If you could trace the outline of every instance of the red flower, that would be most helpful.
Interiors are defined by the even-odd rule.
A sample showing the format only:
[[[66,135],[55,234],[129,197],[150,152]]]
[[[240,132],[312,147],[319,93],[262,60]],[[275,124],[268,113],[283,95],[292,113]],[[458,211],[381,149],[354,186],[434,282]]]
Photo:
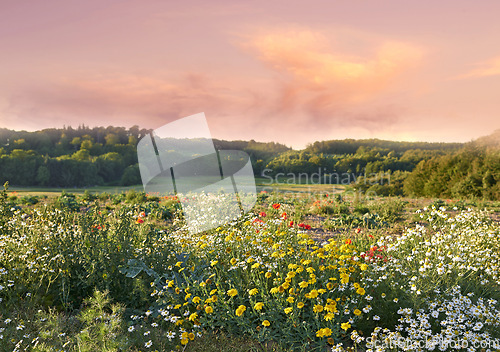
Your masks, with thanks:
[[[280,204],[278,203],[276,203],[271,206],[275,209],[279,209],[280,208]]]
[[[370,234],[369,233],[368,237],[373,238],[374,238],[374,236]]]
[[[260,211],[259,216],[264,217],[266,217],[266,213],[265,212],[261,212]]]
[[[352,240],[351,239],[347,239],[346,238],[345,243],[348,245],[352,244]]]
[[[293,227],[294,223],[293,221],[290,221],[289,225],[287,226],[292,227]]]
[[[309,230],[311,229],[311,225],[306,224],[305,226],[304,224],[304,229]]]
[[[281,217],[286,220],[288,217],[287,218],[287,213],[285,212],[283,213],[282,213]]]
[[[356,228],[355,231],[357,234],[361,232],[361,228]]]
[[[136,220],[136,224],[137,222],[139,224],[144,222],[144,220],[140,218]]]
[[[300,223],[299,222],[298,227],[302,228],[306,225],[304,223]]]

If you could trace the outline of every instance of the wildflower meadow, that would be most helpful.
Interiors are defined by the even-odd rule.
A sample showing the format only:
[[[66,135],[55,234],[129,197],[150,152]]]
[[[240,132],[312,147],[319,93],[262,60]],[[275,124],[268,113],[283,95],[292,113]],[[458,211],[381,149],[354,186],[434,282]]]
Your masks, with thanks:
[[[31,197],[31,202],[6,190],[0,196],[0,351],[434,351],[500,351],[500,228],[497,216],[500,204],[456,201],[420,201],[398,198],[363,199],[326,193],[295,196],[275,192],[261,193],[253,211],[220,227],[193,235],[187,229],[176,197],[159,197],[132,192],[119,194],[62,194],[57,197]],[[205,198],[207,213],[217,194]]]

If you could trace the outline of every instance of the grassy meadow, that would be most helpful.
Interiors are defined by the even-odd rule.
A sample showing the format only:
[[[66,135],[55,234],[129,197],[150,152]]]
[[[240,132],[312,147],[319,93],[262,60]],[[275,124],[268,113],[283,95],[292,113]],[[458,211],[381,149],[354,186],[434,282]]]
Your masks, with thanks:
[[[126,191],[103,187],[86,189],[8,188],[0,194],[0,351],[363,351],[437,350],[450,351],[500,350],[500,202],[390,197],[367,197],[341,185],[312,185],[268,184],[259,179],[257,204],[250,213],[223,226],[194,235],[188,233],[177,197],[159,197],[145,194],[136,186]],[[210,195],[205,199],[207,210],[218,195]]]

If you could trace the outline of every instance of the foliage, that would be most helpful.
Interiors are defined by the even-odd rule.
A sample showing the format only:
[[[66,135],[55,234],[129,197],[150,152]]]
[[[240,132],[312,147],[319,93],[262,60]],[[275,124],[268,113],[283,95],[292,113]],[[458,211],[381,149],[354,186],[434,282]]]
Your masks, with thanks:
[[[299,198],[273,193],[263,194],[254,212],[220,227],[192,235],[179,215],[179,203],[175,197],[159,198],[134,192],[102,196],[65,194],[57,199],[39,199],[39,203],[12,205],[6,188],[0,195],[0,351],[24,350],[41,351],[120,351],[157,350],[212,351],[218,346],[222,352],[243,350],[264,351],[322,351],[365,350],[372,344],[381,351],[399,350],[382,343],[398,339],[446,341],[457,338],[492,344],[500,335],[500,227],[489,212],[474,210],[470,207],[499,206],[495,203],[435,200],[421,210],[409,213],[414,203],[396,198],[365,200],[347,195],[332,197],[325,194]],[[325,237],[308,223],[319,214],[332,223],[339,222],[332,236]],[[214,199],[207,196],[205,209],[210,209]],[[408,226],[404,230],[395,227],[402,221]],[[437,346],[444,351],[456,350],[448,346]]]

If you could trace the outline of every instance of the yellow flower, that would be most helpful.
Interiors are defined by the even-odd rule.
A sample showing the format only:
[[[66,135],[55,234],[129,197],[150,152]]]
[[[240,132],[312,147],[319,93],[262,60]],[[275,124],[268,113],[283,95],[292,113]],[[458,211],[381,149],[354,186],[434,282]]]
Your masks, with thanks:
[[[293,308],[291,307],[287,307],[289,308],[285,308],[284,311],[287,315],[288,314],[292,312],[293,310]]]
[[[261,264],[257,262],[255,263],[251,266],[251,269],[255,269],[259,267],[260,265]]]
[[[336,302],[334,301],[326,305],[325,306],[325,310],[329,312],[333,312],[333,313],[337,312]]]
[[[327,336],[327,337],[332,335],[332,332],[330,328],[324,328],[317,331],[316,336],[321,338]]]
[[[211,260],[211,266],[215,266],[218,262],[217,260],[213,260],[212,262]]]
[[[230,261],[231,265],[235,265],[237,261],[235,258],[232,258]]]
[[[315,290],[311,290],[308,295],[310,296],[308,298],[312,299],[317,297],[318,295],[318,291],[314,289]]]
[[[330,312],[331,313],[327,313],[324,317],[324,320],[328,321],[332,320],[335,316],[335,314]]]
[[[328,290],[332,290],[333,289],[333,285],[330,281],[326,286]]]
[[[342,329],[346,331],[351,327],[351,324],[348,322],[344,323],[342,323],[341,326]]]
[[[236,312],[235,312],[237,316],[239,316],[243,315],[243,314],[246,310],[246,306],[242,305],[240,305],[236,310]]]
[[[297,307],[300,308],[298,309],[303,308],[304,304],[303,302],[298,302]]]
[[[360,295],[364,295],[365,293],[365,289],[361,287],[359,287],[356,291],[356,293]]]
[[[217,291],[217,289],[213,289],[212,291],[211,289],[210,295],[214,295]]]
[[[314,305],[313,310],[313,312],[318,313],[323,311],[323,306],[321,305]]]
[[[198,316],[198,315],[197,313],[193,313],[189,316],[189,320],[192,321],[196,320]]]
[[[309,285],[308,282],[304,281],[303,281],[299,283],[300,288],[305,288]]]
[[[262,323],[262,325],[266,327],[270,326],[270,322],[268,320],[264,320]]]
[[[266,278],[270,278],[272,275],[272,273],[270,272],[266,272],[265,275]]]
[[[294,301],[294,297],[288,297],[287,300],[288,303],[293,303]]]
[[[205,306],[205,312],[208,314],[213,313],[213,308],[211,306],[207,306],[206,308]]]
[[[196,303],[196,304],[200,302],[201,300],[201,298],[197,296],[195,296],[192,301],[194,302],[192,303]]]
[[[364,263],[360,265],[360,269],[363,271],[367,270],[368,269],[368,265]]]
[[[357,316],[361,315],[362,312],[358,309],[355,309],[354,312],[355,315]]]
[[[254,309],[257,310],[257,311],[262,309],[264,305],[262,302],[258,302],[254,305]]]
[[[258,289],[256,288],[252,288],[254,289],[249,290],[249,295],[252,296],[258,293]]]
[[[272,294],[277,293],[279,292],[279,288],[277,287],[273,287],[272,289],[271,287],[270,293],[274,293]]]
[[[231,289],[227,291],[227,295],[231,296],[232,297],[236,296],[238,293],[238,291],[237,290],[233,288],[234,289]]]
[[[190,333],[189,332],[188,337],[190,340],[194,340],[195,336],[194,333]]]

